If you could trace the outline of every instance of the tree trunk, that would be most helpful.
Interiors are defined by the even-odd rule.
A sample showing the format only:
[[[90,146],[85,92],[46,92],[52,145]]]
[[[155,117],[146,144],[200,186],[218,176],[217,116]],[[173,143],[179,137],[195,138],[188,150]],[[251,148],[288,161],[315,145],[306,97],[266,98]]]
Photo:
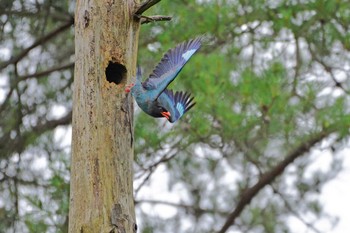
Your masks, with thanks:
[[[133,12],[138,1],[132,0],[78,0],[76,5],[75,22],[75,69],[73,107],[73,126],[69,221],[69,233],[127,232],[136,232],[136,227],[133,196],[133,124],[133,108],[131,96],[124,93],[126,83],[135,73],[139,26],[139,22],[134,21]]]

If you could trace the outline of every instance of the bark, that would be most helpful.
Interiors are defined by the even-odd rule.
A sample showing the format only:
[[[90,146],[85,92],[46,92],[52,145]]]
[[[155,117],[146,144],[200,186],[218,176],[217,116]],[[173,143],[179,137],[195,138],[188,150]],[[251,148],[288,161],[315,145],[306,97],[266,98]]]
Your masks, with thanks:
[[[78,0],[76,5],[75,22],[75,71],[73,105],[73,123],[70,199],[69,226],[69,233],[86,232],[123,232],[127,233],[136,231],[133,195],[133,175],[132,171],[133,157],[133,109],[131,97],[125,94],[124,90],[127,82],[135,73],[139,27],[140,23],[134,20],[133,13],[138,2],[134,0],[92,0],[86,1]]]

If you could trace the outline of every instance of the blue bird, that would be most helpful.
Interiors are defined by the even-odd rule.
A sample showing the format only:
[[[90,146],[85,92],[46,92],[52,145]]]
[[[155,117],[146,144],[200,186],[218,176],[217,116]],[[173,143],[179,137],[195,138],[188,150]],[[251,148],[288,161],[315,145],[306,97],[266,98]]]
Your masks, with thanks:
[[[155,68],[150,76],[143,82],[142,81],[141,69],[138,67],[137,74],[137,78],[135,84],[128,85],[125,91],[127,92],[131,92],[140,108],[146,113],[154,117],[165,117],[168,121],[172,123],[176,121],[180,118],[196,104],[192,103],[193,97],[191,98],[189,93],[183,92],[174,92],[165,88],[175,79],[184,66],[192,56],[201,46],[201,38],[196,38],[178,45],[174,48],[169,50],[163,57],[160,62]]]

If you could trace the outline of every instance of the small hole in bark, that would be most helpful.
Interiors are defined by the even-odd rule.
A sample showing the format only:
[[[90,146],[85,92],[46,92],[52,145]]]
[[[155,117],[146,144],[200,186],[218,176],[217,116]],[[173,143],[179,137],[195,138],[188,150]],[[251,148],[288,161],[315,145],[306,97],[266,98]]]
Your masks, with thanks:
[[[116,84],[120,84],[122,81],[126,79],[126,75],[127,71],[125,66],[118,63],[117,63],[110,61],[105,71],[107,81],[112,82]]]

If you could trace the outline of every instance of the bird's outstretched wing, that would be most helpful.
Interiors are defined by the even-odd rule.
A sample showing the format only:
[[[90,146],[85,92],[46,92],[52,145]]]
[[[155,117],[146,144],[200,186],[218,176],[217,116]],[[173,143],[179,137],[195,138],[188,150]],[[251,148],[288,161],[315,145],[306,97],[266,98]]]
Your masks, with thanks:
[[[149,78],[144,81],[142,85],[147,90],[155,90],[160,94],[176,77],[183,67],[195,52],[200,48],[201,44],[201,38],[199,37],[186,42],[184,42],[178,45],[174,48],[169,50],[163,57],[160,62],[155,68]]]
[[[194,98],[188,93],[180,91],[181,92],[175,92],[175,95],[172,90],[165,89],[158,99],[158,103],[162,108],[166,110],[161,114],[165,117],[171,122],[173,123],[174,122],[180,118],[196,104],[195,102],[192,102]]]

